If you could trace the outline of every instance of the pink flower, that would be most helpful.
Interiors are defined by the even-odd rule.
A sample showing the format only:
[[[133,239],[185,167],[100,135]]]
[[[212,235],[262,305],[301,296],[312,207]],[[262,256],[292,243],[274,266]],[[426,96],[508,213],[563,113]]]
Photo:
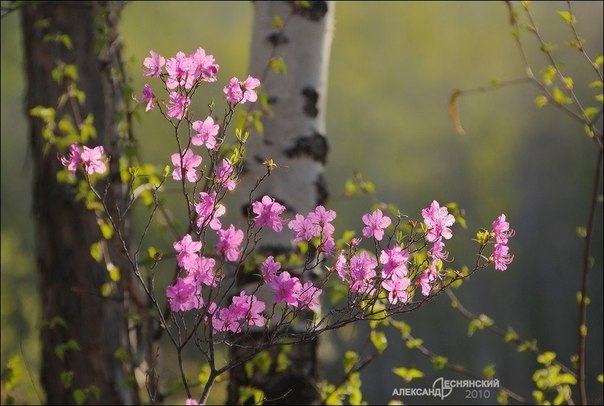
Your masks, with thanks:
[[[231,79],[228,85],[223,88],[223,91],[226,95],[226,99],[228,103],[239,103],[243,104],[247,101],[254,102],[257,100],[257,93],[253,90],[261,84],[259,80],[248,75],[247,79],[243,82],[239,81],[235,76]]]
[[[432,263],[424,272],[420,278],[419,283],[421,287],[423,296],[427,296],[430,294],[432,287],[432,282],[439,277],[437,269],[435,263]]]
[[[406,276],[408,272],[407,263],[409,259],[409,253],[397,245],[390,249],[381,250],[380,261],[382,265],[382,275],[384,278],[388,278],[395,274],[402,276]]]
[[[59,155],[58,157],[62,165],[67,167],[69,171],[73,173],[74,175],[77,170],[77,167],[82,161],[81,155],[79,147],[77,143],[71,144],[69,152],[66,157],[62,157]]]
[[[205,192],[200,192],[200,202],[194,206],[198,217],[196,223],[197,227],[203,228],[208,225],[211,229],[216,230],[220,229],[222,225],[219,219],[227,211],[224,205],[216,203],[216,192],[212,190],[209,194]]]
[[[362,218],[363,223],[366,225],[362,230],[363,236],[368,237],[372,236],[378,241],[382,240],[384,233],[384,229],[391,224],[391,219],[388,217],[383,215],[381,210],[377,209],[372,213],[363,215]]]
[[[270,197],[266,195],[264,195],[261,201],[252,202],[252,209],[256,216],[254,220],[256,226],[261,227],[267,225],[276,232],[280,232],[283,226],[283,222],[280,216],[286,208],[282,205]]]
[[[176,153],[171,156],[171,160],[174,165],[172,176],[174,180],[179,181],[183,179],[183,175],[191,183],[197,182],[200,178],[200,174],[195,169],[202,163],[202,157],[195,154],[188,148],[183,155]]]
[[[188,398],[185,402],[185,406],[196,406],[201,404],[197,402],[197,400],[190,398]]]
[[[166,290],[166,296],[167,296],[170,308],[174,312],[182,312],[200,308],[203,306],[203,302],[199,288],[192,278],[178,278],[175,284],[170,286]]]
[[[369,293],[369,291],[372,287],[372,280],[376,277],[376,273],[375,269],[377,265],[377,260],[365,251],[359,253],[352,256],[350,260],[350,276],[352,284],[350,288],[353,292]]]
[[[238,309],[233,309],[230,305],[229,307],[220,309],[220,312],[215,313],[212,321],[213,327],[216,332],[225,332],[230,331],[234,333],[241,332],[241,326],[242,322],[239,320],[238,313]]]
[[[153,103],[156,97],[151,88],[149,84],[145,84],[142,93],[142,97],[140,101],[141,102],[147,102],[146,109],[145,107],[145,112],[147,112],[153,109],[154,108],[154,104]]]
[[[429,242],[434,242],[443,238],[449,240],[452,236],[452,232],[449,226],[453,225],[455,219],[452,215],[448,213],[448,209],[445,207],[440,207],[439,203],[434,200],[428,208],[422,210],[422,215],[425,223],[428,229],[428,233],[425,238]]]
[[[340,254],[339,254],[334,265],[334,269],[337,271],[338,275],[342,281],[346,281],[346,277],[348,272],[347,261],[344,250],[341,250]]]
[[[191,59],[182,52],[179,51],[174,58],[169,58],[166,63],[166,69],[168,76],[166,83],[167,88],[171,90],[175,89],[180,86],[184,87],[189,90],[192,86],[193,76],[191,72],[192,63]]]
[[[230,81],[228,85],[223,88],[223,91],[226,95],[226,101],[229,103],[239,103],[243,98],[243,92],[239,80],[234,76]]]
[[[203,121],[199,120],[195,121],[192,125],[193,130],[197,132],[191,139],[192,144],[196,146],[200,146],[204,145],[210,150],[216,148],[216,137],[219,131],[219,125],[214,123],[213,117],[208,117]]]
[[[310,241],[314,236],[319,234],[321,230],[320,226],[314,222],[309,218],[306,218],[300,214],[296,214],[294,220],[289,220],[288,227],[296,233],[293,242]]]
[[[228,261],[236,261],[240,254],[240,244],[242,243],[244,235],[243,231],[236,229],[232,224],[228,229],[224,230],[221,229],[217,231],[218,233],[219,241],[216,247],[217,251]]]
[[[178,120],[182,120],[186,114],[188,108],[191,102],[190,98],[187,97],[176,92],[170,92],[170,104],[166,113],[168,117],[172,118],[176,118]]]
[[[316,312],[318,311],[320,306],[319,301],[319,297],[323,291],[319,288],[315,287],[311,281],[306,281],[302,286],[299,292],[298,299],[298,305],[301,309],[308,308]]]
[[[274,287],[275,280],[277,276],[277,271],[281,268],[281,264],[279,262],[275,261],[273,256],[269,256],[261,265],[261,270],[263,277],[265,283],[271,287]]]
[[[104,154],[104,150],[103,146],[99,146],[91,148],[84,146],[80,157],[84,167],[86,173],[90,175],[96,173],[102,174],[107,170],[106,166]]]
[[[336,212],[333,210],[326,210],[324,206],[320,205],[315,208],[314,212],[309,213],[308,216],[309,219],[321,227],[323,233],[331,236],[335,230],[335,227],[329,223],[336,218]]]
[[[495,269],[500,271],[504,271],[507,269],[507,265],[511,264],[513,260],[514,256],[509,253],[509,247],[504,244],[495,244],[493,253],[491,259],[495,264]]]
[[[264,327],[265,319],[262,313],[265,309],[265,303],[259,300],[253,295],[249,296],[243,290],[239,296],[233,297],[232,304],[228,307],[238,320],[243,320],[250,326]]]
[[[275,302],[278,304],[284,303],[288,305],[296,307],[298,304],[299,295],[302,288],[299,278],[293,277],[287,272],[283,272],[274,279],[273,283],[275,294]]]
[[[511,229],[509,224],[506,220],[505,214],[501,214],[492,224],[493,229],[492,231],[498,244],[507,244],[509,238],[513,237],[515,233],[513,229]]]
[[[214,271],[215,259],[202,256],[195,256],[193,260],[188,263],[188,277],[192,278],[198,285],[203,285],[215,287],[220,280],[220,277]]]
[[[243,95],[243,99],[240,103],[245,103],[245,101],[254,102],[257,100],[257,95],[254,89],[260,86],[260,81],[257,79],[248,75],[247,79],[241,84],[244,90]]]
[[[220,166],[215,169],[215,175],[217,180],[220,185],[228,190],[232,190],[236,187],[236,183],[232,176],[234,172],[234,167],[228,159],[224,158]]]
[[[389,292],[388,299],[391,304],[395,304],[400,301],[404,305],[409,299],[409,294],[407,291],[410,285],[410,280],[406,277],[400,277],[396,274],[392,274],[392,278],[383,280],[382,285],[385,290]]]
[[[200,241],[193,241],[192,237],[188,234],[187,234],[179,241],[174,242],[173,247],[177,253],[177,262],[180,267],[187,269],[194,267],[196,265],[197,257],[198,257],[197,253],[201,250],[202,244]]]
[[[219,69],[219,65],[215,64],[215,59],[213,55],[207,55],[203,48],[198,48],[193,54],[189,56],[191,63],[191,67],[192,75],[196,80],[200,79],[209,82],[213,82],[217,80],[216,75]]]
[[[153,51],[150,51],[150,57],[145,58],[143,62],[144,70],[144,76],[159,77],[161,73],[162,68],[165,63],[165,58]]]

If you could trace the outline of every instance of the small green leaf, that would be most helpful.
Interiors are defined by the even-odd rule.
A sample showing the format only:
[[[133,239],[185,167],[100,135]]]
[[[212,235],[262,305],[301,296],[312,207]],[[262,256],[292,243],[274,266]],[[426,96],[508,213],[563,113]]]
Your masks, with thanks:
[[[596,69],[599,69],[602,65],[604,61],[604,59],[603,55],[598,55],[595,59],[593,64]]]
[[[346,373],[350,372],[358,360],[358,354],[352,351],[347,351],[344,355],[343,365],[344,371]]]
[[[547,86],[548,86],[552,85],[556,75],[556,69],[553,65],[548,65],[544,70],[542,76],[543,83]]]
[[[494,378],[496,372],[494,363],[490,363],[484,367],[482,371],[483,375],[486,379],[490,380]]]
[[[77,405],[81,405],[85,403],[87,396],[85,392],[84,391],[80,389],[76,389],[73,393],[73,397],[75,402]]]
[[[408,368],[400,367],[398,368],[394,368],[393,371],[396,375],[400,376],[407,383],[414,379],[418,378],[422,378],[424,376],[423,372],[417,369],[413,368]]]
[[[278,29],[282,28],[284,24],[282,19],[278,16],[276,14],[273,18],[272,24],[273,28]]]
[[[384,333],[380,331],[372,330],[370,334],[370,338],[373,344],[377,350],[380,354],[388,347],[388,343],[386,337]]]
[[[571,98],[565,95],[562,90],[560,90],[556,85],[553,89],[553,95],[552,95],[555,102],[565,105],[566,104],[570,104],[573,102]]]
[[[90,250],[90,254],[93,259],[95,259],[95,261],[100,262],[102,259],[103,255],[102,250],[102,246],[101,242],[96,242],[91,245]]]
[[[505,340],[506,342],[510,342],[517,341],[519,338],[518,334],[515,332],[513,328],[509,327],[505,335]]]
[[[568,11],[557,11],[557,12],[564,21],[568,24],[572,26],[574,26],[576,22],[576,17]]]
[[[573,79],[570,77],[563,77],[563,79],[562,80],[566,89],[569,90],[573,89],[574,83]]]
[[[578,226],[577,228],[576,226],[576,233],[579,238],[584,238],[587,236],[587,232],[586,228],[582,226]]]
[[[270,59],[269,64],[271,68],[275,73],[280,74],[286,74],[287,72],[287,65],[282,57],[275,57]]]
[[[110,280],[114,282],[118,282],[120,279],[120,271],[118,267],[111,263],[107,263],[107,270]]]
[[[537,360],[540,364],[546,365],[550,365],[552,361],[556,358],[556,354],[554,352],[548,351],[538,355]]]
[[[72,383],[73,375],[73,371],[62,371],[60,374],[60,378],[62,385],[63,383],[64,388],[68,389],[71,387]]]
[[[423,344],[423,340],[420,338],[416,338],[412,339],[408,339],[406,342],[406,346],[410,349],[416,348],[422,345]]]
[[[444,356],[436,356],[431,359],[434,368],[438,370],[439,369],[443,369],[446,365],[448,362],[448,358]]]

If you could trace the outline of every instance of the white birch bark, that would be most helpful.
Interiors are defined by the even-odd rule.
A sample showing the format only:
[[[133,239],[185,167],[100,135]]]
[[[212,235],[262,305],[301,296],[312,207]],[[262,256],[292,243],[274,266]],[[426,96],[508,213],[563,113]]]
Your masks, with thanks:
[[[242,213],[247,213],[250,204],[249,191],[267,171],[265,161],[270,158],[278,165],[253,194],[252,201],[259,200],[265,195],[269,195],[287,208],[285,217],[293,217],[297,212],[305,216],[327,200],[327,192],[323,178],[328,149],[326,134],[325,110],[329,60],[334,24],[334,2],[314,1],[306,9],[297,2],[285,1],[256,1],[254,7],[253,36],[251,46],[250,74],[262,80],[261,91],[268,95],[272,114],[263,116],[264,129],[262,135],[252,131],[248,139],[244,172],[240,179],[238,201],[242,208]],[[318,340],[294,345],[289,355],[291,363],[287,370],[263,375],[255,374],[250,380],[242,367],[231,371],[228,403],[237,402],[238,387],[252,385],[265,391],[266,403],[291,404],[315,404],[321,401],[316,385],[318,379],[317,356]],[[265,232],[256,250],[263,255],[274,255],[292,250],[293,233],[285,225],[282,233]],[[282,57],[287,67],[287,72],[282,74],[266,70],[267,62],[274,56]],[[284,29],[280,30],[274,26],[275,15],[284,22]],[[231,348],[231,358],[241,356],[242,347]],[[279,348],[274,346],[270,350],[273,357],[277,356]]]

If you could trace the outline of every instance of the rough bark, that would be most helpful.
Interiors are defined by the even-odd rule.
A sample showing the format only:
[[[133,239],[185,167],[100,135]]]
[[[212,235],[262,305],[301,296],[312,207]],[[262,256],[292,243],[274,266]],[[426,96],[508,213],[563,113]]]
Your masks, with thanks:
[[[252,200],[257,200],[266,194],[283,204],[290,216],[299,213],[306,215],[317,206],[326,202],[327,196],[323,175],[328,149],[325,128],[326,86],[334,16],[334,2],[313,1],[308,8],[291,1],[254,1],[254,24],[251,51],[250,74],[262,79],[262,92],[267,93],[272,114],[263,119],[264,129],[262,135],[252,132],[248,140],[245,167],[239,188],[242,213],[246,216],[249,206],[249,189],[268,170],[263,163],[266,159],[273,159],[278,166],[254,193]],[[238,389],[244,385],[263,389],[267,404],[315,404],[321,401],[317,386],[318,376],[317,339],[294,346],[289,353],[291,365],[284,371],[277,372],[273,369],[267,374],[254,373],[252,377],[247,376],[243,366],[231,371],[228,404],[238,403]],[[257,248],[262,255],[274,255],[291,250],[293,234],[286,227],[283,233],[266,233]],[[231,347],[231,360],[245,355],[262,337],[249,335],[239,338],[238,345]],[[267,62],[277,54],[284,59],[287,69],[285,75],[266,71]],[[276,15],[285,23],[283,31],[274,27],[273,20]],[[270,347],[273,360],[279,352],[280,347]],[[240,288],[247,282],[240,280]]]
[[[116,358],[116,350],[130,352],[127,317],[127,297],[123,288],[126,263],[119,243],[114,239],[108,243],[108,255],[112,262],[122,270],[122,280],[116,284],[109,297],[101,296],[101,286],[109,281],[106,265],[95,261],[90,254],[90,245],[101,240],[95,215],[80,202],[74,201],[75,187],[57,182],[56,173],[61,168],[56,149],[48,145],[41,134],[43,123],[38,118],[31,118],[29,135],[34,175],[33,186],[33,210],[36,239],[36,256],[39,273],[43,326],[41,331],[42,353],[41,381],[49,404],[74,404],[74,390],[89,390],[93,387],[99,388],[99,399],[90,392],[87,403],[108,404],[136,404],[140,402],[131,365]],[[55,107],[63,90],[50,75],[58,61],[76,65],[79,74],[78,87],[87,95],[80,107],[82,118],[91,112],[94,116],[97,135],[93,145],[103,145],[112,158],[109,179],[113,186],[108,189],[107,202],[114,214],[123,203],[120,199],[118,163],[119,159],[118,112],[121,98],[120,79],[120,47],[117,41],[117,26],[120,4],[108,2],[34,2],[25,4],[22,9],[22,21],[27,79],[26,112],[37,105]],[[75,339],[81,350],[67,350],[62,359],[57,356],[56,347]],[[67,34],[73,44],[73,49],[46,39],[57,34]],[[63,372],[72,372],[72,383],[66,387],[60,377]],[[68,104],[56,112],[58,117],[68,113],[77,122]],[[127,223],[121,222],[122,232],[127,235]]]

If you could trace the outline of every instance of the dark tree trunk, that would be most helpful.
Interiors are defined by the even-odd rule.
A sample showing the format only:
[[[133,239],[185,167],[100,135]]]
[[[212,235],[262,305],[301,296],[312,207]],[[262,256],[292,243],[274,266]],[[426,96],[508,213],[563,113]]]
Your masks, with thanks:
[[[33,117],[30,121],[30,142],[34,168],[33,193],[37,258],[40,281],[43,326],[41,331],[42,351],[41,381],[49,404],[74,404],[74,391],[81,390],[88,394],[87,403],[102,404],[136,404],[140,402],[131,364],[119,359],[116,354],[130,355],[126,295],[123,287],[130,273],[119,243],[114,239],[108,243],[108,258],[121,269],[122,279],[113,286],[109,297],[102,297],[101,287],[110,281],[105,263],[95,261],[90,254],[90,245],[101,240],[96,215],[74,200],[75,187],[57,182],[56,173],[61,167],[56,151],[41,135],[43,122]],[[112,158],[109,177],[112,187],[108,188],[107,203],[112,210],[120,208],[119,178],[118,115],[122,98],[120,86],[120,47],[116,40],[118,15],[121,5],[114,2],[38,2],[26,3],[21,10],[27,77],[27,111],[36,106],[55,107],[63,90],[52,77],[51,73],[58,61],[76,65],[79,76],[77,85],[87,96],[79,108],[81,118],[93,113],[97,136],[91,144],[103,145]],[[80,349],[66,350],[62,360],[55,350],[70,340],[76,341]],[[68,35],[73,45],[71,50],[61,44],[47,39],[59,34]],[[57,118],[71,114],[74,124],[78,121],[68,103],[57,111]],[[60,376],[72,373],[71,385],[65,385]],[[126,224],[121,222],[122,232],[127,235]],[[94,388],[98,388],[99,398],[94,396]]]

